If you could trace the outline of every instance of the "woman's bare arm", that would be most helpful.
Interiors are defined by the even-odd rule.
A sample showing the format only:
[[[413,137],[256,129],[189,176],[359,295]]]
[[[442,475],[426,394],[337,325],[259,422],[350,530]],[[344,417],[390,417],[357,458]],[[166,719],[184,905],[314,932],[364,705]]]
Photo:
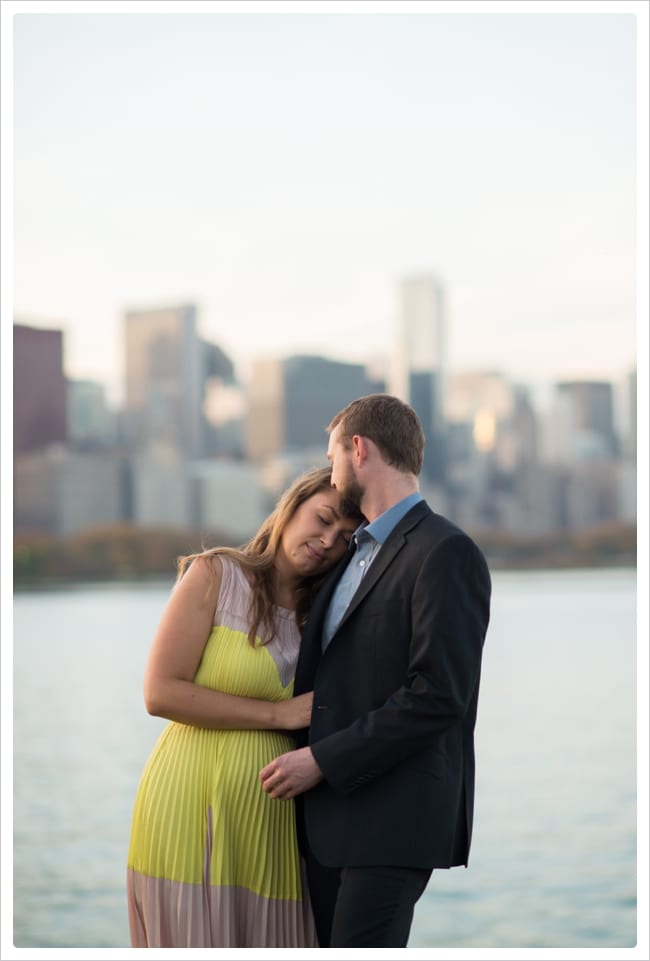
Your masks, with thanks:
[[[147,711],[153,715],[205,728],[238,729],[275,729],[292,730],[310,725],[312,693],[281,702],[274,702],[232,695],[199,686],[193,681],[212,627],[221,580],[221,563],[218,557],[196,559],[177,585],[166,606],[155,635],[145,670],[144,695]]]

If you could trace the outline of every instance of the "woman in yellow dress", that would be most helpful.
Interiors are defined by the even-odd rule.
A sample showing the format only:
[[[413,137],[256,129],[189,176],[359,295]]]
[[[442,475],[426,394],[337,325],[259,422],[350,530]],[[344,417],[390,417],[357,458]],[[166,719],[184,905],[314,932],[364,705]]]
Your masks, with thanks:
[[[240,550],[220,547],[181,559],[177,581],[158,625],[145,671],[144,694],[148,713],[169,719],[144,768],[135,800],[128,859],[127,886],[131,939],[133,947],[318,947],[297,841],[293,801],[272,799],[261,788],[258,773],[270,760],[294,747],[290,732],[309,725],[312,695],[292,696],[301,627],[321,578],[342,556],[362,517],[348,509],[330,483],[330,468],[314,469],[295,481],[251,541]]]

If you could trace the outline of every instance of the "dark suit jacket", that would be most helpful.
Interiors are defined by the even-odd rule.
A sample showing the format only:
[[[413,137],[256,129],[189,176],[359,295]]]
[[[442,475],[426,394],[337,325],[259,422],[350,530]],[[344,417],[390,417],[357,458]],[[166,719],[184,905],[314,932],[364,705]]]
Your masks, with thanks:
[[[325,653],[321,652],[323,620],[335,585],[351,555],[345,556],[320,590],[305,626],[295,681],[295,694],[315,690],[310,731],[299,732],[299,745],[308,743],[326,779],[299,799],[299,813],[313,853],[326,866],[394,865],[427,868],[467,864],[472,830],[475,773],[474,736],[483,645],[488,624],[491,584],[484,555],[468,536],[421,501],[396,526],[370,566]]]

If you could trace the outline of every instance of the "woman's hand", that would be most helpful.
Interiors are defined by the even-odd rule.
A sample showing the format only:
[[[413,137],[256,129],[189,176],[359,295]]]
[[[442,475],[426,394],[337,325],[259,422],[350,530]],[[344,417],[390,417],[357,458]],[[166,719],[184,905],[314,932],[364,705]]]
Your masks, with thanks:
[[[281,730],[296,730],[310,726],[313,700],[313,692],[309,692],[284,701],[276,702],[274,706],[277,722],[274,726]]]

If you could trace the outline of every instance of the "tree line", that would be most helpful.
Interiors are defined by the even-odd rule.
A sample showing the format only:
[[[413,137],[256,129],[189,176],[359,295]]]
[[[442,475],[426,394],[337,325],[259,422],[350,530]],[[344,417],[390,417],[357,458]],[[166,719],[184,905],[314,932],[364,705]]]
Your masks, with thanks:
[[[68,537],[36,533],[22,533],[14,537],[14,584],[17,588],[49,584],[112,580],[133,580],[157,577],[175,577],[177,558],[216,545],[239,546],[221,533],[161,528],[144,528],[126,524],[90,528]],[[634,566],[636,562],[637,526],[610,523],[596,528],[574,532],[564,532],[535,537],[517,537],[499,530],[470,532],[484,552],[492,569],[520,569],[609,566]]]

